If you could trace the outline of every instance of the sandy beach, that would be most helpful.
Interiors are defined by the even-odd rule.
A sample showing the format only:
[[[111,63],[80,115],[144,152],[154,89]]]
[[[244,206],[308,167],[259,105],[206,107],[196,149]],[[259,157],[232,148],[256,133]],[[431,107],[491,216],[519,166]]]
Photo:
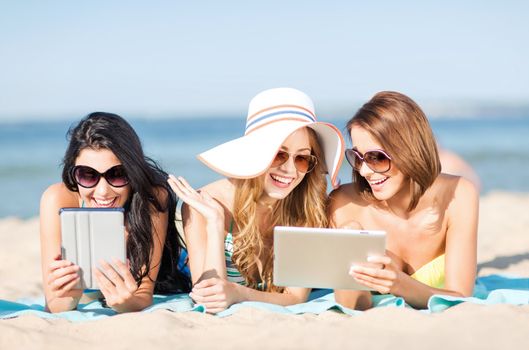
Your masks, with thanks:
[[[0,349],[20,348],[45,349],[70,346],[78,349],[86,349],[101,345],[117,349],[137,347],[155,347],[159,349],[175,349],[179,348],[220,349],[246,348],[263,349],[274,348],[287,349],[398,348],[414,349],[469,348],[491,349],[508,348],[529,349],[529,306],[512,306],[506,305],[482,306],[471,304],[461,304],[439,314],[431,315],[408,309],[386,308],[374,309],[357,316],[349,316],[332,311],[317,315],[308,314],[293,316],[246,308],[229,317],[224,318],[192,312],[177,313],[161,310],[150,313],[131,313],[89,322],[75,323],[64,320],[46,320],[31,315],[0,321]],[[529,194],[493,192],[481,198],[478,250],[478,272],[480,276],[501,273],[529,278]],[[39,255],[39,218],[24,220],[13,218],[0,219],[0,299],[14,300],[24,297],[36,297],[42,294]]]

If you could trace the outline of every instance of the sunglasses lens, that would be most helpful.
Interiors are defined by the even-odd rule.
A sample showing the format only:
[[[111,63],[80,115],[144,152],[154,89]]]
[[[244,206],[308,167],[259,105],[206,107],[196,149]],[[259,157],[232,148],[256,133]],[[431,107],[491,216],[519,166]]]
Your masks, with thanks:
[[[77,184],[83,187],[88,188],[94,187],[98,183],[100,178],[100,174],[92,168],[84,166],[78,166],[74,168],[74,177]]]
[[[288,159],[289,158],[289,154],[288,153],[283,151],[279,151],[276,155],[271,165],[271,167],[278,167],[285,163]]]
[[[350,164],[356,171],[360,171],[363,163],[365,162],[369,168],[373,171],[378,173],[382,173],[388,171],[390,167],[391,160],[384,152],[376,150],[366,152],[363,156],[355,150],[351,149],[347,149],[345,153],[346,159]]]
[[[304,173],[310,172],[315,166],[317,162],[315,156],[311,155],[307,155],[295,154],[294,157],[294,165],[297,171]],[[278,167],[282,165],[287,162],[290,156],[289,152],[279,151],[276,155],[270,167]]]
[[[350,149],[347,149],[345,153],[346,158],[350,165],[356,170],[360,170],[361,166],[362,166],[363,160],[361,156],[354,150]]]
[[[314,156],[310,155],[296,155],[294,160],[296,169],[300,172],[305,173],[309,172],[313,169],[316,164],[316,159]]]
[[[389,170],[390,166],[390,160],[383,152],[377,151],[369,151],[364,154],[364,160],[373,171],[378,172],[384,172]]]
[[[105,178],[110,185],[116,187],[122,187],[128,184],[129,182],[128,178],[125,171],[124,167],[120,165],[118,165],[108,170],[105,175]]]

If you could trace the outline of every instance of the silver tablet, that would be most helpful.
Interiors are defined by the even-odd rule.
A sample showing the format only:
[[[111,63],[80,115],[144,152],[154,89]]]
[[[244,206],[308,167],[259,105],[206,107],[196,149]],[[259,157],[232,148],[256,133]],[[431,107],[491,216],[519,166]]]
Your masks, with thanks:
[[[274,230],[274,284],[279,286],[362,290],[368,290],[368,288],[355,282],[353,278],[348,274],[352,264],[366,261],[367,257],[371,255],[381,255],[385,253],[385,241],[386,235],[385,231],[292,227],[276,226]]]
[[[103,260],[112,264],[112,258],[116,258],[126,262],[125,230],[124,225],[124,212],[123,208],[63,208],[60,210],[61,226],[61,250],[62,258],[70,261],[80,266],[81,281],[75,288],[88,289],[97,289],[98,287],[95,279],[92,273],[92,268],[99,265],[98,261]]]

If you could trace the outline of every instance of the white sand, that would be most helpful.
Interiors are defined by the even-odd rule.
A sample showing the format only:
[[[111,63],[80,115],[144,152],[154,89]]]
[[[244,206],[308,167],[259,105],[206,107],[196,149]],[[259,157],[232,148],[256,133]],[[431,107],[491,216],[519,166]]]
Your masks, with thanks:
[[[232,316],[223,319],[198,313],[174,313],[162,310],[147,314],[139,313],[127,314],[85,323],[73,323],[63,320],[45,320],[32,316],[0,321],[0,349],[23,348],[51,349],[64,346],[86,349],[99,345],[119,349],[145,346],[160,349],[176,349],[181,348],[220,349],[251,347],[257,349],[271,348],[290,349],[395,348],[418,349],[472,348],[489,349],[510,348],[529,349],[529,306],[522,307],[505,305],[485,306],[463,304],[439,314],[429,315],[413,310],[390,308],[375,309],[353,317],[329,311],[318,316],[306,314],[297,316],[285,315],[252,309],[244,309]],[[479,274],[508,273],[529,278],[529,194],[491,193],[481,199],[478,252]],[[0,299],[16,300],[17,298],[38,296],[42,294],[40,278],[38,219],[24,221],[12,218],[0,219]]]

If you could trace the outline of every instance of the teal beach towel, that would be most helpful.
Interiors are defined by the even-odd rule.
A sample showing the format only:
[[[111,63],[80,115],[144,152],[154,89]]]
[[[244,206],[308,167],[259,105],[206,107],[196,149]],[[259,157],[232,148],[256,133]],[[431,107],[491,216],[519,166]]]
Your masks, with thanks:
[[[441,295],[434,295],[429,299],[428,308],[420,311],[426,313],[435,313],[465,302],[484,305],[502,304],[521,305],[529,305],[529,278],[520,278],[501,275],[500,274],[477,278],[473,297],[464,298]],[[15,302],[0,300],[0,319],[12,318],[27,314],[31,314],[44,318],[62,318],[77,322],[81,321],[94,320],[111,316],[117,313],[111,309],[104,307],[98,300],[87,304],[80,304],[77,310],[53,314],[44,311],[44,299],[39,299],[28,299]],[[246,302],[235,304],[218,314],[219,317],[226,317],[245,307],[250,307],[285,314],[301,314],[306,313],[319,314],[329,310],[335,310],[350,315],[354,315],[362,313],[345,307],[337,303],[334,298],[334,294],[330,293],[305,303],[288,306],[281,306],[273,304],[258,302]],[[206,311],[203,306],[194,304],[190,297],[186,294],[179,294],[170,296],[155,296],[153,304],[141,312],[151,312],[155,310],[162,309],[178,312],[194,311],[202,313]],[[409,307],[402,298],[391,295],[373,295],[373,307]]]
[[[50,313],[45,311],[44,302],[44,298],[36,299],[22,299],[15,302],[0,300],[0,319],[12,318],[28,314],[50,319],[55,319],[60,318],[72,321],[80,321],[95,320],[115,315],[117,314],[113,309],[103,306],[101,302],[97,300],[86,304],[79,304],[77,310],[58,313]],[[201,312],[205,312],[205,308],[200,305],[195,305],[190,297],[186,294],[179,294],[170,296],[154,295],[153,305],[140,312],[151,312],[158,309],[163,309],[178,312],[194,311]]]

